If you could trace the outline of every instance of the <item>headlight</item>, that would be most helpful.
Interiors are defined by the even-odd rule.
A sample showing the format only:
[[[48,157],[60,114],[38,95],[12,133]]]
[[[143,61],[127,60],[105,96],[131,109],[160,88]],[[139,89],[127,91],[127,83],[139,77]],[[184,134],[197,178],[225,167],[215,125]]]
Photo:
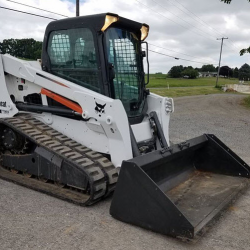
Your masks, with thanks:
[[[102,27],[101,31],[103,31],[103,32],[113,23],[118,21],[118,16],[116,16],[106,15],[105,20],[104,26]]]
[[[143,24],[140,30],[141,30],[141,41],[143,41],[147,38],[149,31],[149,26],[145,24]]]

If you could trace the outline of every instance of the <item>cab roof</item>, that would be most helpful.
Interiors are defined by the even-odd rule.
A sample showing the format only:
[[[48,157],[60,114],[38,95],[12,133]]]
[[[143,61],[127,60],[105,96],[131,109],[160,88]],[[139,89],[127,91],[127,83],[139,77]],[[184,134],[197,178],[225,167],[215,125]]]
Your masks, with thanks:
[[[124,28],[128,30],[139,31],[144,24],[121,17],[116,14],[112,13],[103,13],[101,14],[89,15],[63,19],[55,21],[49,23],[46,29],[45,35],[47,35],[52,31],[65,29],[69,29],[83,27],[88,27],[93,29],[98,32],[99,30],[100,32],[105,22],[106,15],[109,15],[118,17],[118,21],[116,23],[112,24],[112,27],[119,26],[120,28]]]

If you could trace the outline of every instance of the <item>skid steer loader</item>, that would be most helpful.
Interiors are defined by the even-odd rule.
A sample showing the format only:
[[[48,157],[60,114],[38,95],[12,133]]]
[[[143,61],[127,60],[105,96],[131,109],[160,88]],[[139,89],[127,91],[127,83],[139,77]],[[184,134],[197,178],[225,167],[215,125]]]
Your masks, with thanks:
[[[2,178],[39,191],[82,205],[90,205],[106,197],[116,189],[112,202],[110,212],[114,218],[165,234],[192,239],[200,232],[248,185],[249,166],[234,153],[214,135],[207,134],[176,145],[169,145],[169,118],[174,109],[173,99],[151,94],[145,87],[148,81],[145,77],[142,58],[147,57],[147,42],[145,52],[141,46],[149,32],[149,26],[123,18],[114,14],[108,13],[65,19],[51,22],[47,27],[44,38],[41,63],[20,60],[9,55],[0,55],[0,137],[1,163],[0,174]]]

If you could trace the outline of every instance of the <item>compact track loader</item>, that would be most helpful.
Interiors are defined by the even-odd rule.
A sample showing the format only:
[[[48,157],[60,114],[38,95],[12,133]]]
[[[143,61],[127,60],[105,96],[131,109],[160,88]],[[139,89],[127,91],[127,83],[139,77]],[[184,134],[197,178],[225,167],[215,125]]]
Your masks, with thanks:
[[[165,234],[186,238],[193,238],[207,226],[248,184],[249,166],[235,154],[214,135],[207,134],[176,145],[169,145],[169,118],[174,109],[173,99],[152,94],[147,90],[142,58],[147,57],[147,45],[144,41],[149,31],[149,26],[123,18],[111,13],[72,18],[51,22],[47,28],[44,37],[42,59],[41,63],[20,60],[9,55],[0,55],[0,137],[1,163],[0,174],[1,178],[13,181],[27,187],[82,205],[91,205],[111,194],[116,188],[110,211],[111,215],[117,219]],[[142,43],[146,44],[146,51],[142,51]]]

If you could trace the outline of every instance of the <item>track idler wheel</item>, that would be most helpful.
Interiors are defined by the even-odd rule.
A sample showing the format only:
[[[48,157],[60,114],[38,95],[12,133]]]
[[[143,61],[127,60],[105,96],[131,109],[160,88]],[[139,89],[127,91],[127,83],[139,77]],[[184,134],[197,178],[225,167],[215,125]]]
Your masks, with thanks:
[[[10,150],[18,146],[18,141],[17,136],[15,132],[9,128],[5,128],[2,132],[1,137],[2,140],[1,141],[2,146],[7,150]]]
[[[28,143],[29,143],[24,137],[17,133],[13,130],[12,129],[7,127],[3,127],[0,135],[1,141],[1,145],[3,150],[5,150],[9,151],[13,154],[25,154],[28,148]]]

